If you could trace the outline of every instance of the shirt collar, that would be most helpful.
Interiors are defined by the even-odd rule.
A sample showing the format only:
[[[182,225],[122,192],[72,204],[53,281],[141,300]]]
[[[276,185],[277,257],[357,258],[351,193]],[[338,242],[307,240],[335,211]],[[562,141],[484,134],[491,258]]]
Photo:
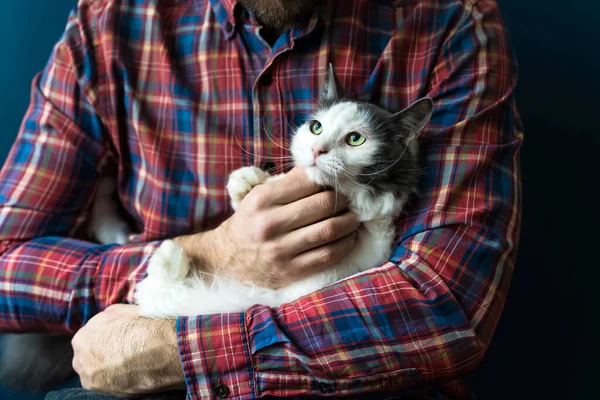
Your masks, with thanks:
[[[235,27],[236,21],[234,15],[234,9],[237,4],[237,0],[209,0],[212,7],[216,17],[226,38],[226,39],[230,39],[234,36],[235,32]]]

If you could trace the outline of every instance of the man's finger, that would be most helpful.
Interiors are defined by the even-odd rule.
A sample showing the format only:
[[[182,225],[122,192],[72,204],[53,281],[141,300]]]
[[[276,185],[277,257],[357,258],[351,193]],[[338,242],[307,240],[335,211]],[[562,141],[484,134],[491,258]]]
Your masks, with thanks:
[[[340,212],[347,209],[349,202],[345,196],[332,191],[320,192],[273,210],[273,216],[279,221],[276,234],[284,234],[316,223],[333,217]]]
[[[294,231],[286,235],[283,239],[282,244],[290,256],[294,257],[302,253],[336,241],[356,231],[360,227],[360,222],[355,213],[347,212],[343,214],[302,228]]]
[[[298,279],[320,271],[335,264],[343,259],[354,247],[356,242],[356,238],[355,234],[350,234],[330,244],[313,249],[300,254],[293,259],[291,263],[292,267],[296,269],[298,273]]]
[[[264,184],[265,189],[269,195],[270,204],[275,205],[283,205],[291,203],[322,191],[322,188],[309,180],[304,169],[296,167],[282,178],[278,180]]]

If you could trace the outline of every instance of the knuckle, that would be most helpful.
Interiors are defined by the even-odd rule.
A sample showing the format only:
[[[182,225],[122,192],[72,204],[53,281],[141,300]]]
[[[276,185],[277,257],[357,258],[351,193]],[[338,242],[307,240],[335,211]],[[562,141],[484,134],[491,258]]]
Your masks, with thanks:
[[[328,265],[336,261],[337,259],[337,254],[334,248],[330,246],[322,250],[320,256],[321,262],[327,265]]]
[[[264,216],[259,218],[256,224],[256,228],[255,237],[257,240],[262,241],[266,240],[272,236],[278,224],[278,222],[276,218],[272,216]]]
[[[335,193],[330,191],[326,191],[328,192],[323,192],[319,197],[319,206],[323,209],[333,209],[335,202]]]
[[[248,239],[252,242],[260,242],[263,240],[262,236],[262,232],[260,229],[256,228],[252,229],[250,229],[248,233]]]
[[[76,333],[71,340],[71,345],[74,351],[75,351],[79,348],[80,340],[81,340],[80,337],[81,329],[80,331],[77,335]],[[82,329],[83,331],[83,328]]]
[[[78,374],[81,375],[81,371],[79,369],[79,363],[75,360],[78,360],[74,356],[71,362],[72,369]]]
[[[322,224],[322,226],[320,230],[320,235],[323,240],[328,241],[335,239],[337,231],[336,225],[331,221],[326,221],[326,222]]]
[[[277,269],[278,268],[279,258],[278,254],[274,252],[267,248],[265,256],[264,254],[264,260],[268,263],[269,271],[272,271]]]
[[[267,188],[263,185],[259,185],[254,187],[246,197],[245,202],[250,208],[254,210],[258,210],[262,208],[266,205],[269,198],[269,192]]]
[[[276,242],[272,243],[270,243],[267,247],[267,252],[270,258],[271,259],[275,261],[280,260],[283,253],[283,247],[280,243]]]
[[[260,200],[258,197],[251,194],[248,194],[243,200],[241,204],[243,205],[244,209],[249,210],[247,211],[254,212],[260,210],[261,206]]]

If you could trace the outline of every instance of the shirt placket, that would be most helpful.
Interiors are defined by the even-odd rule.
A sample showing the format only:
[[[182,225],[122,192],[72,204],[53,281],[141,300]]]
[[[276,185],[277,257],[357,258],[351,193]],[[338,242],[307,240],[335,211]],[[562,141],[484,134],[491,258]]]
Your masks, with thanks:
[[[285,143],[287,124],[285,123],[281,87],[278,83],[282,69],[282,54],[293,49],[296,36],[307,33],[295,31],[285,32],[272,47],[260,34],[260,26],[254,21],[247,19],[241,24],[242,30],[241,34],[246,50],[246,69],[248,76],[247,82],[251,84],[251,108],[249,118],[252,122],[252,130],[251,134],[253,162],[255,166],[273,172],[282,172],[287,165],[284,165],[284,159],[288,154]],[[246,13],[246,19],[250,17]]]

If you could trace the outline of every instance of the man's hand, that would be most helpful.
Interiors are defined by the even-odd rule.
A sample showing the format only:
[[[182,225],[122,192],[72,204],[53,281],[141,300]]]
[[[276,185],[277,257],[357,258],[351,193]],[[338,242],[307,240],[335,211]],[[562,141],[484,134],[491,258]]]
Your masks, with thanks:
[[[74,352],[73,367],[80,377],[83,388],[90,390],[126,397],[177,389],[186,389],[179,354],[174,320],[152,320],[140,316],[137,305],[114,305],[93,317],[74,337],[72,341]]]
[[[323,191],[321,187],[309,181],[303,169],[296,168],[281,179],[257,186],[244,198],[235,214],[214,230],[180,238],[178,241],[189,255],[206,271],[229,275],[241,280],[272,288],[282,287],[337,263],[351,250],[355,243],[355,233],[360,224],[357,215],[347,211],[348,203],[347,198],[332,191]]]

